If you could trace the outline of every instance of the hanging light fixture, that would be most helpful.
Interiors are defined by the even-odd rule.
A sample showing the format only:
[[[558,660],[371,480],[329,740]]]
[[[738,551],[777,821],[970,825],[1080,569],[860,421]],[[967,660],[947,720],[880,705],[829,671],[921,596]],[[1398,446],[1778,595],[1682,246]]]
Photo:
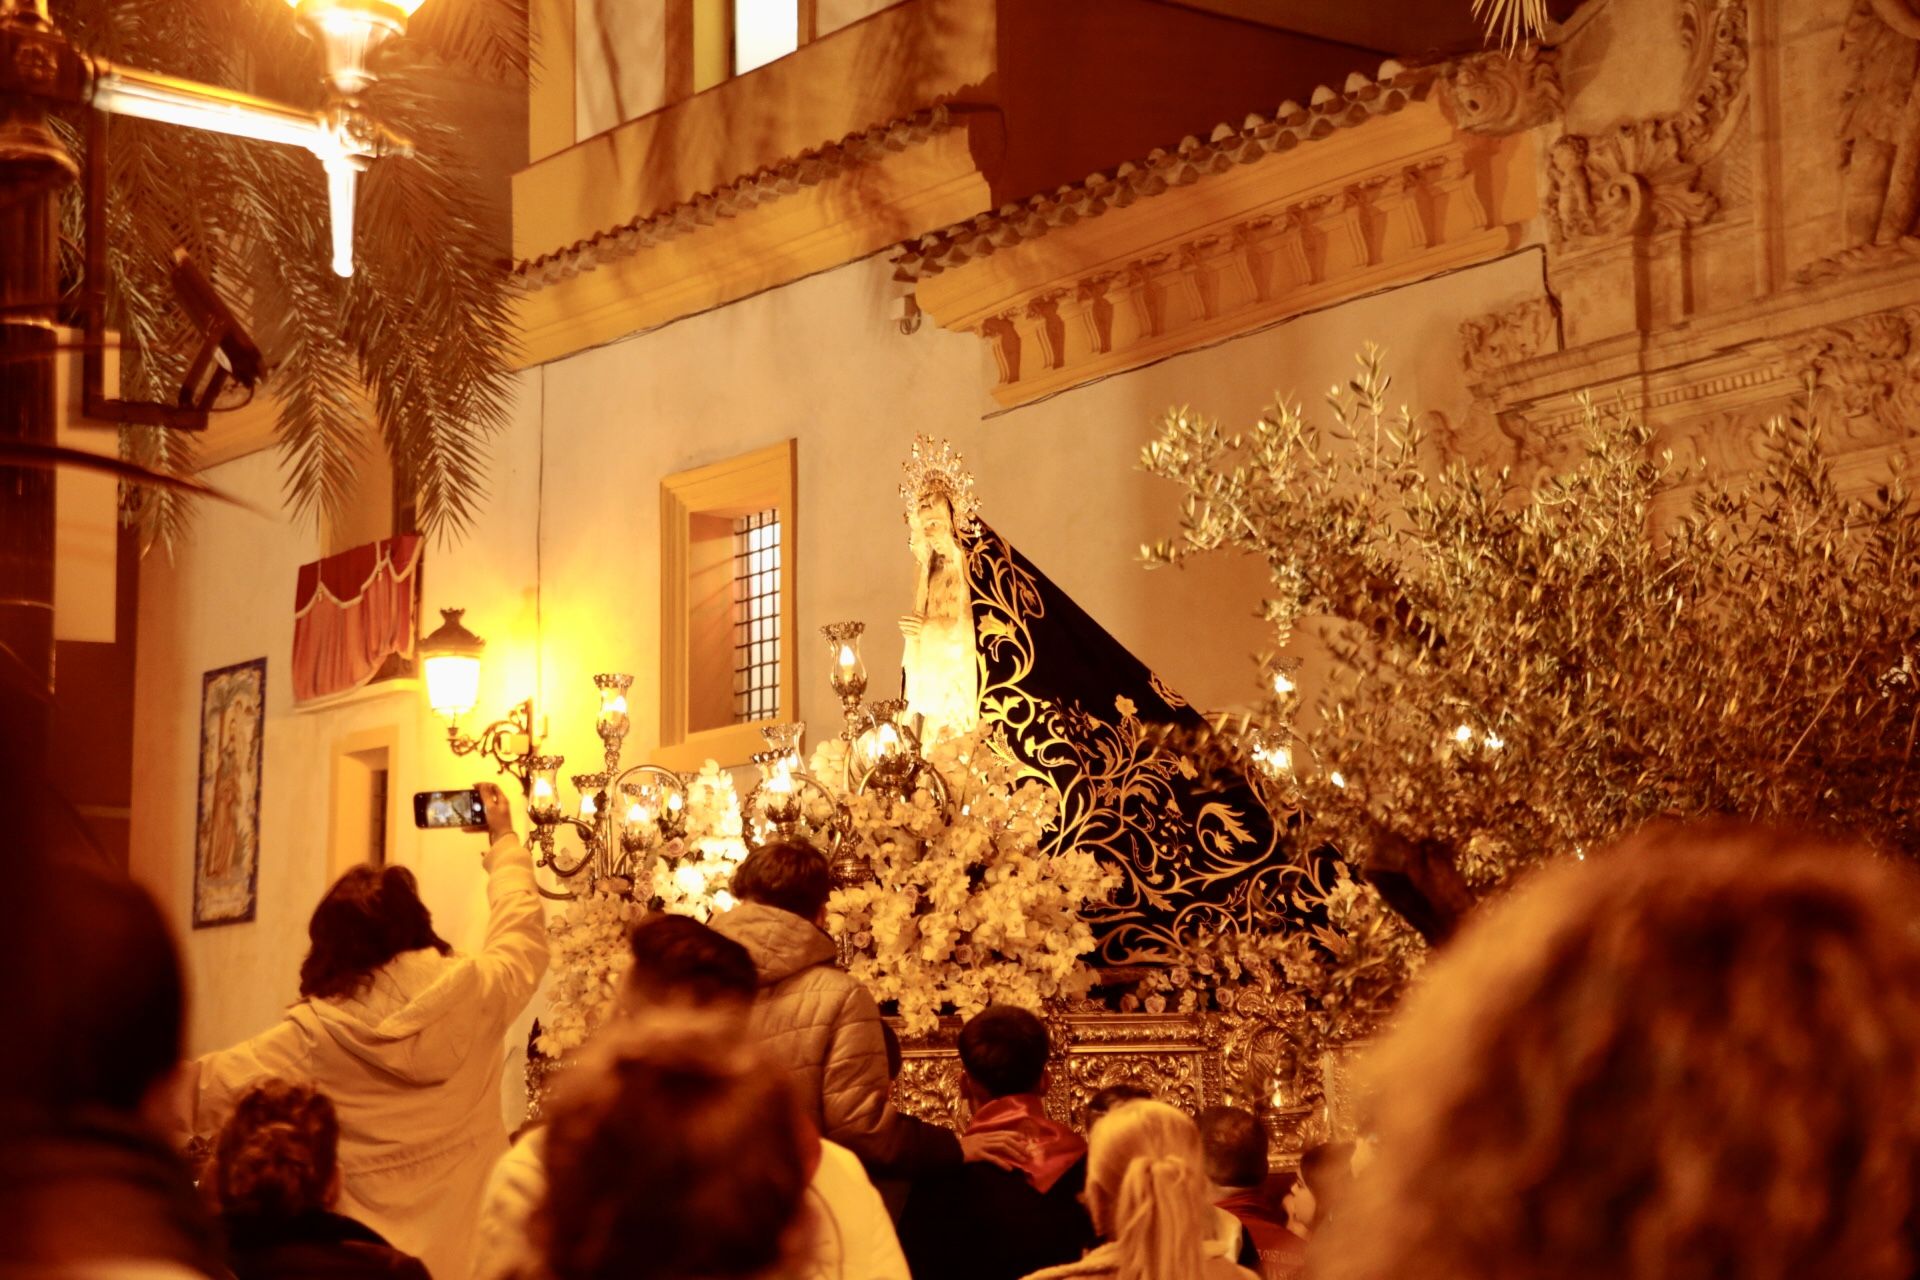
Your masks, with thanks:
[[[360,94],[375,78],[367,68],[372,53],[389,38],[404,35],[409,20],[424,0],[288,0],[305,32],[322,48],[328,82],[338,93],[350,97]]]

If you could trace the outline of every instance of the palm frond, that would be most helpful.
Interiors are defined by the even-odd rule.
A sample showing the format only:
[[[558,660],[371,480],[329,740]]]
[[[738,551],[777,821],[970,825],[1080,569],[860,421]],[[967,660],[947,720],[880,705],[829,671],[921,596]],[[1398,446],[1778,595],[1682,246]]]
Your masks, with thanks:
[[[425,6],[407,38],[382,51],[370,107],[417,145],[414,159],[384,159],[367,172],[359,208],[358,275],[344,283],[327,271],[326,195],[319,165],[306,154],[149,122],[116,119],[109,125],[108,323],[124,336],[122,391],[130,398],[171,400],[195,336],[174,302],[170,279],[172,251],[183,244],[250,323],[270,365],[288,504],[310,518],[335,513],[350,499],[367,444],[367,393],[399,484],[415,494],[420,528],[450,536],[467,526],[483,489],[484,445],[507,416],[511,340],[504,247],[448,104],[458,80],[513,81],[526,75],[526,0],[462,0]],[[83,45],[114,59],[312,106],[323,98],[316,52],[280,0],[53,0],[58,19]],[[142,528],[144,546],[171,546],[186,530],[184,490],[145,489],[128,493],[127,512]],[[184,436],[144,429],[125,432],[125,457],[173,476],[191,473],[194,444]],[[78,190],[68,220],[78,227]]]
[[[1486,37],[1490,42],[1496,39],[1502,48],[1511,49],[1529,39],[1537,39],[1545,34],[1549,19],[1546,0],[1473,0],[1473,15],[1482,22]]]
[[[463,0],[459,3],[425,5],[412,21],[405,44],[452,68],[499,82],[524,83],[529,71],[528,0]]]

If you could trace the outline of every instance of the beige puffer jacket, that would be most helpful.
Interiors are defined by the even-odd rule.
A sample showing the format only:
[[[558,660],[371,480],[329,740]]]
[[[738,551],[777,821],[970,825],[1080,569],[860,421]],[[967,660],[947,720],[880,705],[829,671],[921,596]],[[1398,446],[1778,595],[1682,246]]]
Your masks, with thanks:
[[[715,930],[741,944],[752,955],[760,983],[748,1024],[772,1060],[787,1069],[800,1099],[815,1104],[815,1117],[823,1136],[853,1150],[869,1161],[890,1159],[896,1115],[889,1101],[890,1081],[878,1007],[863,986],[836,965],[836,947],[825,933],[798,915],[760,903],[743,903],[710,921]]]

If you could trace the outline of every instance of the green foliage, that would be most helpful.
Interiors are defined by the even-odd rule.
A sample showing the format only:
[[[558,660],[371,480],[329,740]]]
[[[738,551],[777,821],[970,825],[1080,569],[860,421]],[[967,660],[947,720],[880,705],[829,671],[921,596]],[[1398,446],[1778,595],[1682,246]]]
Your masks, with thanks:
[[[1653,818],[1722,815],[1846,832],[1905,855],[1920,853],[1913,747],[1920,722],[1920,519],[1897,466],[1873,494],[1842,496],[1812,420],[1776,421],[1767,428],[1763,462],[1749,473],[1711,481],[1676,464],[1635,417],[1587,404],[1576,455],[1530,479],[1432,457],[1405,411],[1390,412],[1379,352],[1369,350],[1349,386],[1333,390],[1327,427],[1281,401],[1244,433],[1178,410],[1143,455],[1146,469],[1186,489],[1180,538],[1146,550],[1158,564],[1222,550],[1260,555],[1272,574],[1265,607],[1280,652],[1311,628],[1332,658],[1333,673],[1309,710],[1282,678],[1258,717],[1208,744],[1263,780],[1272,804],[1302,813],[1297,849],[1329,844],[1359,868],[1397,839],[1438,841],[1480,894],[1496,889],[1529,864],[1598,846]],[[1349,969],[1411,946],[1405,930],[1378,930],[1320,949],[1320,984],[1337,988]],[[1283,656],[1268,660],[1270,673],[1293,670]]]
[[[525,0],[436,0],[417,13],[408,37],[380,50],[367,108],[416,147],[413,158],[381,158],[362,176],[356,232],[357,275],[342,281],[330,273],[325,182],[319,163],[305,152],[139,120],[113,119],[109,125],[108,323],[124,335],[123,388],[132,399],[170,399],[193,341],[167,282],[174,248],[184,246],[251,325],[270,365],[288,503],[309,519],[341,509],[373,438],[380,441],[394,462],[397,492],[413,495],[419,527],[449,537],[467,525],[481,492],[485,445],[507,415],[512,337],[504,247],[487,227],[474,164],[448,100],[448,87],[465,78],[512,82],[525,76]],[[318,51],[297,29],[285,0],[54,0],[54,15],[82,46],[114,60],[314,106],[323,100]],[[176,475],[194,468],[191,436],[137,427],[124,432],[124,450],[133,460]],[[130,495],[128,513],[151,545],[181,536],[187,516],[180,494],[146,488]],[[377,435],[367,433],[362,396],[374,403]],[[77,231],[79,190],[74,191],[67,224]]]

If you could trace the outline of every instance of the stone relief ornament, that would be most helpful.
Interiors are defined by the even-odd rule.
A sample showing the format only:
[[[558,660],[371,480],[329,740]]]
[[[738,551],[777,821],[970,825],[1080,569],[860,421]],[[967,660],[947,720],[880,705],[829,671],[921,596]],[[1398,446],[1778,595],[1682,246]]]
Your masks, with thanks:
[[[1724,147],[1734,127],[1744,118],[1747,63],[1747,8],[1745,0],[1692,0],[1682,8],[1681,39],[1696,55],[1688,102],[1678,113],[1636,120],[1594,135],[1564,135],[1550,149],[1548,219],[1552,241],[1561,244],[1695,226],[1713,218],[1720,200],[1703,185],[1703,169]]]
[[[1815,282],[1858,270],[1892,266],[1920,255],[1920,133],[1920,16],[1911,0],[1853,0],[1840,42],[1848,73],[1837,130],[1842,143],[1844,245],[1839,253],[1803,268],[1797,275],[1801,282]]]
[[[1920,429],[1920,319],[1920,306],[1908,306],[1813,330],[1789,340],[1788,349],[1795,362],[1810,371],[1817,409],[1842,447],[1871,445],[1905,437]]]
[[[1846,247],[1889,246],[1912,238],[1920,208],[1920,17],[1911,0],[1853,0],[1841,41],[1850,81],[1843,95],[1839,131],[1844,144]]]
[[[1562,97],[1555,52],[1527,44],[1514,52],[1489,52],[1460,60],[1437,83],[1441,105],[1460,130],[1483,135],[1503,135],[1519,132],[1553,120],[1561,113]]]
[[[1471,378],[1475,379],[1523,360],[1558,351],[1561,347],[1558,309],[1551,298],[1541,297],[1463,321],[1460,326],[1462,367]]]

